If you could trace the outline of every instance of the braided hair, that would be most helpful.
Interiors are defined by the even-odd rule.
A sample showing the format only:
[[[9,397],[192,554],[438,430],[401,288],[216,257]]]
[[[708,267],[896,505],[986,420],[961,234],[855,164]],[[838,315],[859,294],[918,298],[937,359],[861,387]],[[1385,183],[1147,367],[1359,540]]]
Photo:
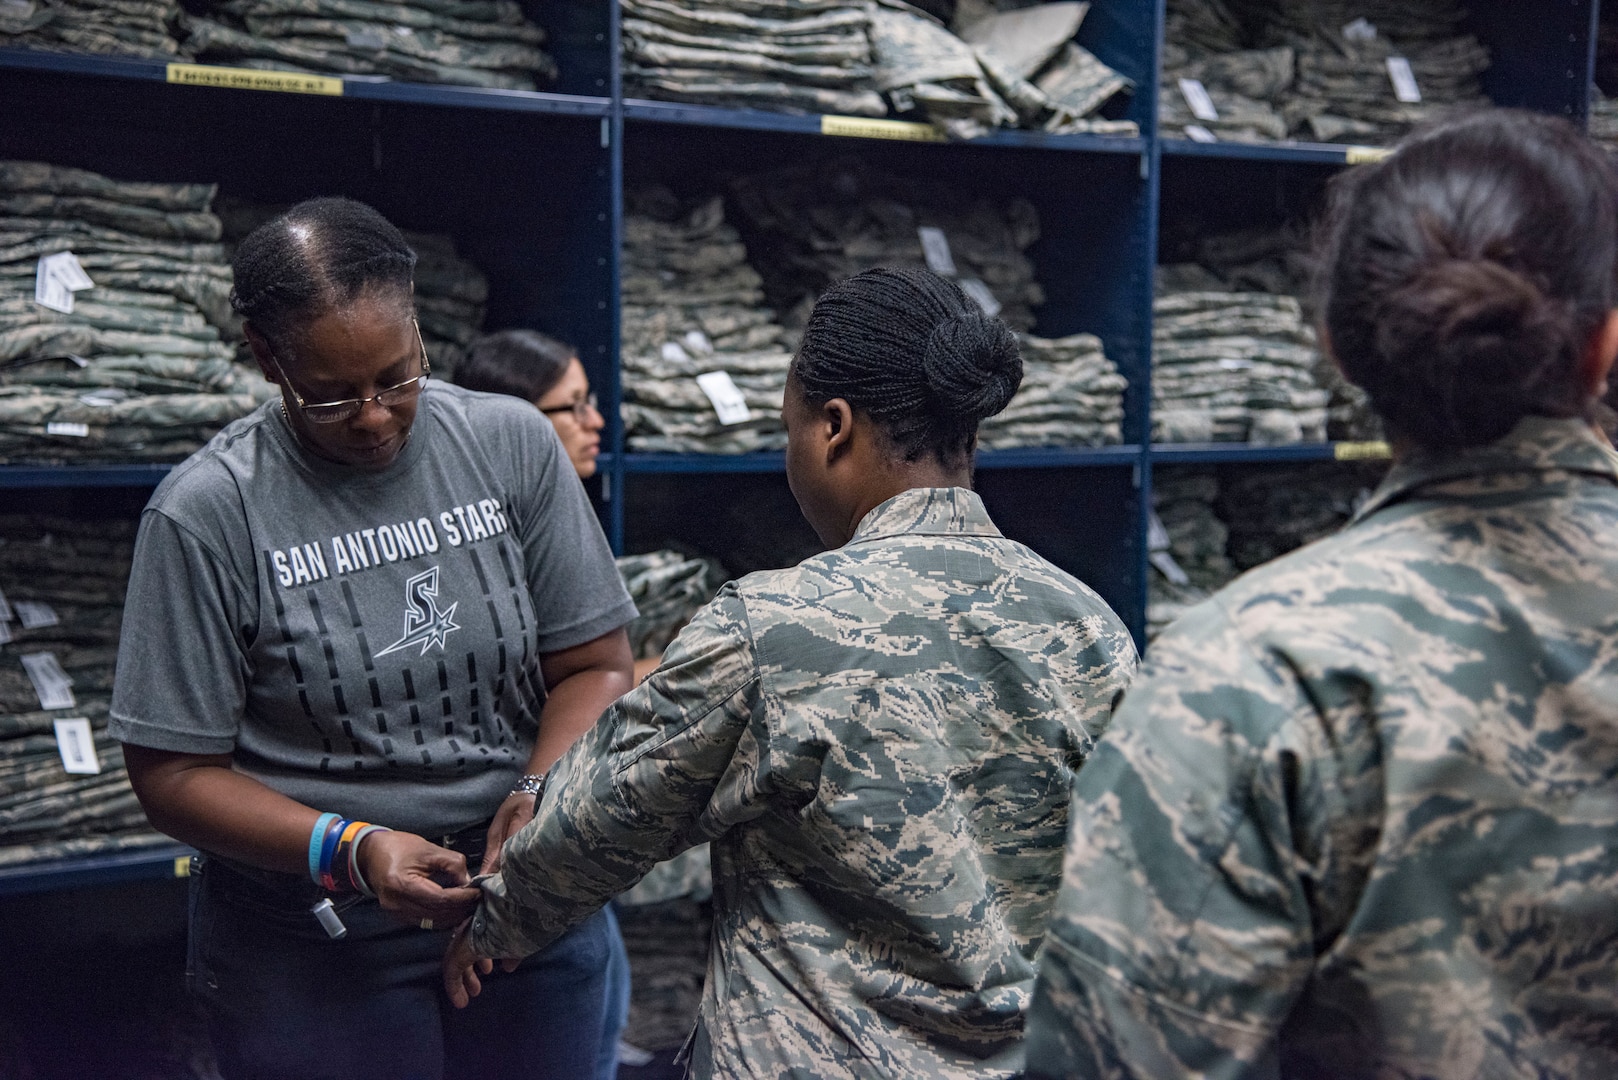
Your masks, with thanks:
[[[986,315],[954,282],[921,268],[878,268],[855,275],[831,287],[816,303],[791,368],[810,403],[819,404],[839,397],[877,422],[885,431],[899,456],[911,463],[930,453],[947,468],[960,467],[974,448],[979,422],[1005,409],[1021,383],[1023,368],[1017,337],[1004,322]]]
[[[325,197],[303,201],[252,231],[238,246],[233,259],[234,284],[230,294],[232,309],[275,345],[310,319],[371,290],[395,290],[407,304],[411,295],[416,255],[397,228],[370,206],[347,198]]]

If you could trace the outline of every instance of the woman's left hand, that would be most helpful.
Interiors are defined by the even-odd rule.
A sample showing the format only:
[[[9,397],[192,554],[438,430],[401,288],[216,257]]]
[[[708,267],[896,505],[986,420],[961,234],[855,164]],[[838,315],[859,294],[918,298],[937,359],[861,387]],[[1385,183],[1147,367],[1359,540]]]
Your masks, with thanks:
[[[499,872],[503,844],[532,819],[536,809],[536,799],[533,794],[515,793],[506,798],[494,816],[487,834],[485,852],[479,874],[486,874]]]
[[[443,961],[442,971],[444,988],[454,1007],[458,1009],[465,1008],[471,998],[477,996],[481,991],[480,975],[487,976],[492,972],[492,960],[477,956],[470,943],[470,920],[466,920],[456,928]]]

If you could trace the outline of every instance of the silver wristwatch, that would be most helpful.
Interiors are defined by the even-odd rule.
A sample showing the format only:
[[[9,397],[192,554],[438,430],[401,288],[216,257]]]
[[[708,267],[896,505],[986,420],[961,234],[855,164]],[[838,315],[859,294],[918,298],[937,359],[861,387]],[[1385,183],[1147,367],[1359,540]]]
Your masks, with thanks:
[[[548,773],[541,774],[526,774],[520,777],[509,795],[525,794],[534,795],[537,803],[542,800],[548,777]]]

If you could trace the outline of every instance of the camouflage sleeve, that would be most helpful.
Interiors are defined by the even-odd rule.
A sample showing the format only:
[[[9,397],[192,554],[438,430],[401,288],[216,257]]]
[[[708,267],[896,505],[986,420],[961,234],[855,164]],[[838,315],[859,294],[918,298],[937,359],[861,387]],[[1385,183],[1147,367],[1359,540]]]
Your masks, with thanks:
[[[1361,888],[1370,850],[1378,769],[1362,694],[1345,682],[1337,705],[1305,692],[1282,655],[1254,651],[1215,599],[1193,610],[1156,642],[1104,739],[1077,776],[1064,876],[1046,945],[1028,1027],[1028,1064],[1031,1077],[1247,1078],[1279,1075],[1274,1039],[1311,972],[1316,952],[1340,930]]]
[[[472,946],[484,957],[521,957],[539,950],[636,882],[656,864],[764,812],[770,777],[756,664],[745,606],[729,585],[678,635],[657,671],[618,703],[556,764],[537,817],[505,844],[501,872],[481,881],[484,896],[472,926]]]

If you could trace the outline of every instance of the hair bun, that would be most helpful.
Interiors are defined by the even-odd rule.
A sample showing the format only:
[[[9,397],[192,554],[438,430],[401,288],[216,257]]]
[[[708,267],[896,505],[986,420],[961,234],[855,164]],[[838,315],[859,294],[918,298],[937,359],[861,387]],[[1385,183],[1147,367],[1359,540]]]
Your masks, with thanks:
[[[1434,407],[1429,411],[1433,432],[1447,441],[1464,441],[1465,432],[1478,432],[1491,440],[1507,433],[1511,412],[1502,413],[1500,402],[1538,399],[1545,388],[1568,379],[1577,337],[1571,306],[1549,295],[1529,277],[1497,260],[1449,258],[1431,264],[1386,297],[1375,337],[1382,355],[1397,359]]]
[[[926,342],[922,366],[929,393],[941,412],[960,421],[975,423],[1002,411],[1009,403],[1023,380],[1023,366],[1017,337],[1002,321],[977,313],[968,313],[952,316],[936,324]]]

